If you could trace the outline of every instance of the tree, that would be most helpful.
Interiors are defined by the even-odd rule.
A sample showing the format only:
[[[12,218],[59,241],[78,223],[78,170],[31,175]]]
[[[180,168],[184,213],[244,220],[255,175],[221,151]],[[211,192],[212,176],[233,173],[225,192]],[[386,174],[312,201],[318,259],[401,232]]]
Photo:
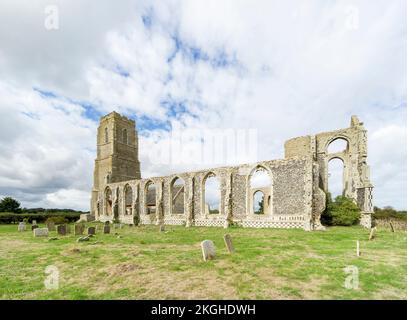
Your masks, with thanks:
[[[329,193],[327,195],[327,205],[325,213],[321,216],[321,220],[323,224],[328,225],[337,225],[348,226],[356,224],[359,222],[361,212],[357,205],[350,198],[343,196],[337,196],[333,202]]]
[[[21,212],[20,203],[16,200],[10,197],[4,197],[0,202],[0,212],[6,212],[19,213]]]
[[[258,202],[259,206],[258,213],[264,213],[264,195],[261,200],[261,201]]]

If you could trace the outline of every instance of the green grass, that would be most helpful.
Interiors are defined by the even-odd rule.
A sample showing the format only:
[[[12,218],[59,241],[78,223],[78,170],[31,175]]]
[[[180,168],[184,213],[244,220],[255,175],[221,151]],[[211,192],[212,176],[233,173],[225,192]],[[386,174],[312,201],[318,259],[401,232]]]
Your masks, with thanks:
[[[31,231],[17,233],[17,225],[0,225],[0,299],[7,299],[407,299],[407,233],[402,231],[393,233],[379,229],[374,241],[368,241],[369,231],[360,227],[333,227],[324,232],[306,232],[302,230],[233,228],[228,229],[195,227],[191,228],[168,226],[165,233],[160,233],[157,226],[127,227],[117,230],[112,229],[112,234],[104,235],[99,232],[90,242],[77,243],[75,235],[59,236],[59,240],[49,242],[46,238],[34,238]],[[51,264],[59,269],[59,289],[49,290],[44,288],[45,268]],[[203,262],[199,243],[205,239],[213,240],[217,249],[217,257],[214,261]],[[345,289],[344,284],[347,275],[343,269],[350,264],[359,268],[359,289]],[[235,254],[228,254],[223,241],[223,234],[230,233],[236,250]],[[360,240],[361,257],[355,255],[356,240]],[[123,237],[117,238],[115,231]],[[54,231],[49,236],[57,236]]]

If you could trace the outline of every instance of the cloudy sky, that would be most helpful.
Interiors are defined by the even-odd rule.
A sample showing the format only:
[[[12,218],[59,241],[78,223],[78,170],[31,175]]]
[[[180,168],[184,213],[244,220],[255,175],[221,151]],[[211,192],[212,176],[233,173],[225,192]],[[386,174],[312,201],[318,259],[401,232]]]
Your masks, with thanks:
[[[87,210],[95,156],[96,132],[99,116],[115,110],[136,120],[140,135],[140,157],[143,177],[165,174],[190,169],[189,164],[157,163],[150,154],[154,147],[169,138],[174,127],[182,129],[210,129],[257,130],[257,159],[262,160],[283,158],[283,141],[296,136],[347,127],[352,114],[357,114],[368,130],[370,166],[376,206],[390,205],[407,210],[407,1],[330,1],[324,0],[272,1],[204,0],[167,1],[53,0],[42,1],[2,0],[0,4],[0,196],[12,195],[28,207],[64,207]]]

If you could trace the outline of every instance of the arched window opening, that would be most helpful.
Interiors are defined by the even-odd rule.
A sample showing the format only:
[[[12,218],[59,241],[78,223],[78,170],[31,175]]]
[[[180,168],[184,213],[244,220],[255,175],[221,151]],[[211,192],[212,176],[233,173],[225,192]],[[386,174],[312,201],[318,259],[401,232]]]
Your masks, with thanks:
[[[146,214],[155,214],[156,212],[156,188],[154,183],[150,181],[150,182],[147,183],[146,187],[145,191],[146,189],[145,195],[146,193],[145,202],[145,209]]]
[[[124,194],[125,192],[125,214],[128,215],[132,215],[133,213],[133,209],[132,205],[133,201],[133,190],[130,185],[127,185],[126,184]]]
[[[110,188],[107,188],[105,192],[106,211],[106,215],[110,216],[111,214],[112,216],[112,192]]]
[[[105,128],[104,134],[105,136],[105,143],[108,143],[109,141],[108,128]]]
[[[204,201],[204,209],[206,214],[219,214],[220,212],[220,200],[221,196],[220,191],[220,184],[218,179],[215,174],[211,173],[206,178],[204,182],[204,193],[203,197]]]
[[[172,182],[171,187],[171,210],[173,214],[184,214],[184,210],[185,190],[185,185],[184,181],[180,178],[177,178]]]
[[[328,191],[331,195],[332,199],[335,199],[336,197],[344,194],[344,164],[342,160],[338,158],[333,158],[335,159],[330,160],[328,164]]]
[[[265,213],[264,208],[264,193],[261,191],[259,190],[255,192],[253,196],[253,212],[256,214],[263,214]]]
[[[342,138],[339,138],[334,140],[328,145],[327,152],[329,154],[343,152],[347,150],[348,150],[348,141]]]
[[[266,214],[271,213],[271,195],[272,181],[270,176],[267,170],[262,167],[258,167],[250,177],[249,186],[249,194],[251,198],[252,204],[252,213],[259,214]]]
[[[124,144],[127,144],[128,142],[128,138],[127,129],[123,129],[122,134],[122,139]]]

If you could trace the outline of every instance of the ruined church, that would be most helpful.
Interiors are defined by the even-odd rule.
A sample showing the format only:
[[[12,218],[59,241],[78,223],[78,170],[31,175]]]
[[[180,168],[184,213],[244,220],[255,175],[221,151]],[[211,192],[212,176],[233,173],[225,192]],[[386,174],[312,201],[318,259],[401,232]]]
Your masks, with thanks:
[[[97,157],[95,161],[93,186],[91,200],[91,214],[98,221],[118,221],[128,224],[160,224],[192,226],[210,226],[227,227],[231,225],[239,225],[244,227],[299,228],[306,230],[324,230],[319,218],[325,209],[328,190],[328,163],[334,159],[340,159],[343,163],[343,195],[353,199],[362,211],[360,224],[366,227],[371,227],[371,215],[373,211],[372,190],[367,162],[367,131],[356,116],[352,116],[349,128],[289,139],[285,144],[285,158],[235,166],[211,168],[192,172],[175,173],[167,176],[141,178],[140,167],[138,156],[138,138],[135,121],[120,115],[115,111],[101,118],[97,134]],[[219,205],[214,209],[207,199],[206,188],[208,179],[216,179],[219,184]],[[260,172],[266,174],[270,182],[260,186],[252,186],[253,177]],[[328,147],[337,140],[342,140],[347,144],[343,151],[330,153]]]

